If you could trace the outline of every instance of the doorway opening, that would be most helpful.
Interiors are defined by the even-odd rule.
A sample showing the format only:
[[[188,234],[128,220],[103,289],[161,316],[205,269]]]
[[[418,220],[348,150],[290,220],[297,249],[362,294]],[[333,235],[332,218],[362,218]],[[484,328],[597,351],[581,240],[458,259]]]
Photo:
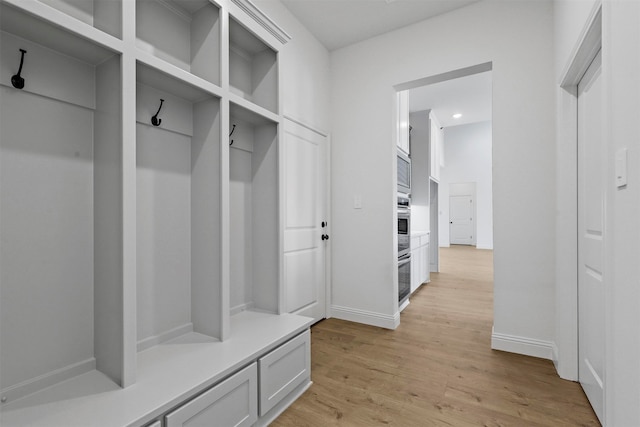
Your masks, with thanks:
[[[411,159],[411,295],[433,279],[436,286],[441,286],[440,282],[443,277],[459,277],[462,282],[468,283],[468,271],[483,271],[482,291],[487,301],[487,314],[493,318],[493,234],[492,143],[492,63],[486,63],[433,76],[396,86],[399,100],[407,100],[408,117],[399,117],[399,130],[404,122],[409,131],[409,148]],[[460,221],[453,224],[451,214]],[[404,108],[399,105],[400,116]],[[461,224],[464,216],[467,224]]]
[[[429,273],[439,273],[441,268],[441,248],[447,248],[453,245],[467,245],[480,250],[493,250],[492,149],[492,63],[485,63],[397,85],[395,89],[408,98],[410,151],[412,168],[411,175],[411,225],[412,245],[416,240],[415,236],[429,235],[428,262]],[[420,286],[421,282],[411,287],[413,291]]]

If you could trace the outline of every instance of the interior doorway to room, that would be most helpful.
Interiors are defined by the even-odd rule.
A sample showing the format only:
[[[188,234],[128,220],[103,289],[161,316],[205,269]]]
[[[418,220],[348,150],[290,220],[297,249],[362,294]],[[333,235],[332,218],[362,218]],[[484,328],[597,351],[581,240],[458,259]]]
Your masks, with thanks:
[[[406,83],[395,87],[400,91],[407,91],[409,100],[410,147],[412,167],[411,178],[411,235],[429,233],[429,271],[440,272],[441,265],[440,248],[448,247],[452,244],[462,244],[489,250],[493,250],[491,97],[492,89],[491,62]],[[466,187],[474,187],[465,193]]]
[[[417,301],[420,290],[427,290],[425,283],[432,282],[432,287],[439,289],[443,285],[456,287],[457,279],[465,281],[463,268],[486,272],[486,286],[480,286],[490,302],[493,296],[492,127],[492,63],[486,63],[395,86],[398,93],[398,142],[402,128],[409,132],[408,150],[400,145],[399,148],[410,152],[411,168],[410,250],[411,254],[411,283],[409,301],[413,296]],[[408,304],[402,304],[399,308],[403,310]],[[492,304],[488,308],[492,314]]]

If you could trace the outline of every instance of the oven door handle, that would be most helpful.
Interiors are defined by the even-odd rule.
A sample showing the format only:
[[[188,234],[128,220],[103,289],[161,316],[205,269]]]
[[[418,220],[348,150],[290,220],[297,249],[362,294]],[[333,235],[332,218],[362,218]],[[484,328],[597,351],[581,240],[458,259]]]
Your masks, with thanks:
[[[398,267],[400,267],[410,262],[411,260],[411,255],[409,254],[406,255],[398,259]]]

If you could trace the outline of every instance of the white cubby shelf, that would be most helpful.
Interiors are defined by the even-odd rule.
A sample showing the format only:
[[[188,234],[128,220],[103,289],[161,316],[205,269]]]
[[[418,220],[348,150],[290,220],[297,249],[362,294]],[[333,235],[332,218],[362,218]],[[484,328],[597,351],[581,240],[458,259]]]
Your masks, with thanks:
[[[230,129],[234,130],[230,138],[229,160],[230,210],[230,257],[231,261],[230,280],[230,311],[233,316],[245,310],[256,310],[279,314],[279,255],[280,251],[279,222],[278,123],[236,104],[230,103]]]
[[[278,113],[278,67],[277,62],[278,56],[277,52],[231,16],[229,22],[229,83],[231,92],[248,101],[273,113]]]
[[[0,331],[0,386],[3,398],[10,401],[82,373],[98,370],[116,384],[122,383],[122,328],[119,322],[123,312],[120,262],[122,252],[119,238],[122,228],[120,209],[121,189],[119,164],[122,140],[120,55],[7,4],[1,4],[2,38],[0,57],[0,117],[2,133],[0,148],[0,234],[2,242],[0,265],[2,287]],[[19,66],[20,48],[26,51],[23,70],[24,88],[20,90],[10,83]],[[40,31],[49,37],[35,37]]]
[[[282,313],[282,254],[279,87],[278,52],[285,34],[246,0],[0,0],[0,293],[0,416],[3,426],[42,425],[145,425],[161,419],[167,412],[306,330],[312,319]],[[23,67],[24,89],[14,88],[11,82],[21,62],[21,49],[26,50]]]
[[[186,84],[147,66],[138,63],[137,70],[136,156],[137,162],[136,182],[137,208],[137,325],[138,349],[142,350],[177,337],[196,332],[218,340],[222,334],[221,287],[221,247],[220,224],[221,220],[220,139],[220,99],[200,89]],[[155,127],[150,120],[157,113],[159,124]]]
[[[155,56],[160,59],[180,68],[213,84],[220,85],[220,46],[221,42],[220,33],[220,9],[208,0],[136,0],[136,24],[137,46],[139,50]]]

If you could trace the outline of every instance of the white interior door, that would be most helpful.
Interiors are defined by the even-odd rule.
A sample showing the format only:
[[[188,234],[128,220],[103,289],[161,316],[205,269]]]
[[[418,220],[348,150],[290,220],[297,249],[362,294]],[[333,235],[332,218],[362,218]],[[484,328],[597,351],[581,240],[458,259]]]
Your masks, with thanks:
[[[327,194],[326,176],[327,164],[327,137],[295,122],[287,119],[284,123],[283,157],[285,210],[284,215],[284,311],[313,317],[317,321],[326,317],[325,253],[328,243],[329,229],[326,216]]]
[[[604,299],[605,273],[603,269],[605,236],[604,223],[604,204],[606,147],[602,131],[602,110],[601,56],[599,53],[578,85],[578,250],[579,368],[579,380],[590,402],[601,422],[603,421],[604,384]]]
[[[450,244],[473,245],[473,237],[475,233],[474,228],[474,214],[473,197],[469,195],[463,195],[459,196],[450,196],[450,202],[449,206],[450,216]]]

